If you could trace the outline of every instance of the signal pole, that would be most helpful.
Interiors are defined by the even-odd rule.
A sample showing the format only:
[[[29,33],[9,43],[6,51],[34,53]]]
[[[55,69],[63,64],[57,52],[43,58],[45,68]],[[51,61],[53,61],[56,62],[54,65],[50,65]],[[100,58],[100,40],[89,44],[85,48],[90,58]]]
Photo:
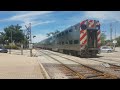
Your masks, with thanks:
[[[29,27],[28,28],[25,24],[25,26],[27,29],[27,35],[29,38],[28,37],[29,43],[30,55],[31,58],[32,56],[32,43],[31,30],[31,23],[29,23]]]

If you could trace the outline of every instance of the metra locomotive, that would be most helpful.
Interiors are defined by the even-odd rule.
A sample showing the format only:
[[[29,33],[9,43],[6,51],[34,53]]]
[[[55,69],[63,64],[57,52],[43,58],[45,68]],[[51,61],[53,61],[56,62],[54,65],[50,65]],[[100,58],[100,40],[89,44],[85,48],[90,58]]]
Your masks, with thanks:
[[[101,45],[100,34],[100,25],[99,21],[95,20],[86,20],[82,21],[82,22],[72,26],[59,33],[44,40],[40,42],[40,48],[47,49],[55,51],[58,51],[64,53],[73,55],[88,56],[97,56],[95,55],[99,53],[100,43]]]

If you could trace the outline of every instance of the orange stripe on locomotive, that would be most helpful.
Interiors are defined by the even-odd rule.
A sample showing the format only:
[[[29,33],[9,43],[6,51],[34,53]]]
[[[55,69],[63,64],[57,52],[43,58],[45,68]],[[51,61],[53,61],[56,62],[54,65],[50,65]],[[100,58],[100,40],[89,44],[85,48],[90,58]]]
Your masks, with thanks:
[[[86,44],[87,44],[87,30],[80,28],[80,48],[83,49],[84,49]],[[85,20],[81,22],[80,25],[80,26],[83,25],[87,25],[87,20]]]
[[[83,28],[82,30],[80,26],[80,47],[82,49],[84,49],[87,43],[87,27],[84,29]],[[98,22],[97,20],[96,24],[94,20],[85,20],[83,21],[79,24],[81,25],[79,26],[84,25],[88,26],[90,28],[95,28],[95,26],[100,26],[99,20]],[[101,36],[100,32],[101,33],[99,29],[97,32],[97,47],[100,48],[101,43],[101,39],[99,38],[101,38],[100,34]]]

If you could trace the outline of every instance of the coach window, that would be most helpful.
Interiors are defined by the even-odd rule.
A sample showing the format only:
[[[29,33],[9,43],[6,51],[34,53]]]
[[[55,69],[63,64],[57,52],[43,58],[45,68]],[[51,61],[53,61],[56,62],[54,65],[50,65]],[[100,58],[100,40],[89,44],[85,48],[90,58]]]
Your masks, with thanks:
[[[72,39],[71,41],[70,39],[69,44],[73,44]]]
[[[62,32],[62,37],[64,34],[64,32]]]
[[[74,44],[78,44],[79,42],[79,40],[74,40]]]
[[[78,25],[76,25],[75,28],[76,31],[80,30],[80,26]]]
[[[64,42],[62,42],[62,45],[64,45]]]
[[[66,41],[66,44],[68,44],[68,41]]]
[[[69,32],[72,32],[72,29],[70,29]]]
[[[77,30],[75,28],[75,26],[72,27],[73,31]]]
[[[65,34],[68,34],[68,31],[65,31]]]
[[[61,42],[58,43],[61,45]]]
[[[60,32],[59,37],[61,37],[61,33]]]

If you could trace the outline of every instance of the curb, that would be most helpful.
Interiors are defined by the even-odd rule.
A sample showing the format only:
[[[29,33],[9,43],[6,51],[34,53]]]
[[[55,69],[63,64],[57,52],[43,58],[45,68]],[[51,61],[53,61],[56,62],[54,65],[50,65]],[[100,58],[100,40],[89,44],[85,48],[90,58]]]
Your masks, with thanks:
[[[38,61],[39,64],[45,77],[45,79],[51,79],[47,72],[41,63]]]

